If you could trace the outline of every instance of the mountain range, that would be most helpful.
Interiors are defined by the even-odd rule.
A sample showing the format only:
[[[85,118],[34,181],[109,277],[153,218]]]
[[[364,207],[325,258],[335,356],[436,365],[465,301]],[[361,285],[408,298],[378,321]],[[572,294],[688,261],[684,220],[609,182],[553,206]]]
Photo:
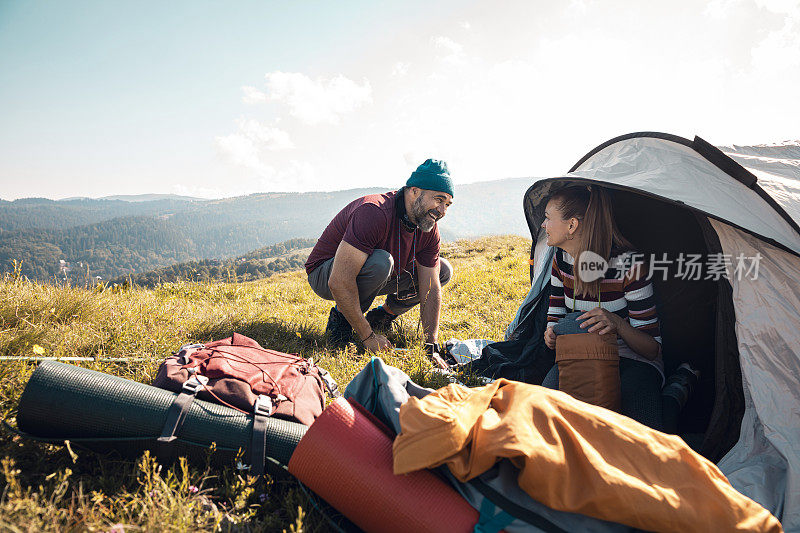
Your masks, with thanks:
[[[204,200],[173,195],[146,195],[109,197],[100,199],[75,198],[62,200],[31,198],[0,202],[0,272],[15,271],[35,280],[69,280],[75,282],[100,278],[106,280],[148,271],[182,262],[235,258],[257,249],[298,238],[316,239],[337,212],[349,202],[363,195],[388,191],[391,186],[330,192],[288,193],[267,193],[215,200]],[[498,234],[530,235],[522,210],[523,194],[536,178],[517,178],[461,185],[457,187],[453,205],[439,224],[443,240]]]

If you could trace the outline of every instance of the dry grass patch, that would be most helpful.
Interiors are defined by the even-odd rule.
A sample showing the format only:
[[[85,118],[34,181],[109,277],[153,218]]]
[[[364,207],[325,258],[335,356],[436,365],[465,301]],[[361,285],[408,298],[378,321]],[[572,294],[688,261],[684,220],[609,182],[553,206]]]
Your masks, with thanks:
[[[223,338],[235,331],[254,338],[265,347],[310,357],[332,373],[342,389],[370,358],[353,350],[331,351],[325,347],[323,334],[331,304],[313,294],[303,272],[292,272],[249,283],[167,283],[150,290],[135,288],[94,289],[61,288],[33,283],[11,276],[0,282],[0,355],[24,357],[39,351],[48,356],[95,356],[98,361],[80,365],[143,382],[152,381],[160,360],[184,344]],[[4,431],[0,437],[4,487],[0,501],[0,529],[11,531],[271,531],[287,530],[326,531],[330,527],[295,481],[270,477],[264,485],[240,476],[233,468],[221,470],[182,462],[164,470],[147,454],[135,461],[115,459],[27,441]],[[528,289],[530,241],[519,237],[489,237],[444,244],[442,254],[454,264],[454,277],[445,290],[439,339],[500,338]],[[423,355],[418,309],[401,316],[394,339],[409,346],[407,354],[387,354],[386,363],[402,369],[423,385],[438,387],[445,384],[442,378],[429,372],[430,366]],[[4,417],[13,417],[16,402],[36,364],[21,362],[0,362],[0,408]],[[105,357],[143,357],[144,361],[111,363]]]

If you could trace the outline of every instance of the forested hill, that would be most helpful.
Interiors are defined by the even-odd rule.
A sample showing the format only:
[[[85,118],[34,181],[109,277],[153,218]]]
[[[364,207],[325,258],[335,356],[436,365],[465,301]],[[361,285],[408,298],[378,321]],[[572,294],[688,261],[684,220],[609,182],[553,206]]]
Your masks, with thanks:
[[[252,281],[268,277],[277,273],[302,269],[312,247],[316,243],[316,239],[292,239],[287,241],[258,249],[233,259],[210,259],[180,263],[143,273],[129,275],[112,280],[111,284],[129,282],[142,287],[151,288],[160,283],[173,282],[181,280],[202,282],[223,281]]]
[[[0,233],[23,229],[63,229],[90,224],[121,217],[136,216],[166,216],[186,210],[193,206],[191,201],[180,199],[160,199],[136,202],[111,199],[73,199],[56,201],[44,198],[27,198],[13,201],[0,201]]]
[[[132,202],[109,200],[76,199],[65,201],[34,199],[0,202],[0,270],[7,272],[20,265],[21,273],[33,279],[44,281],[69,280],[80,282],[98,277],[107,280],[184,262],[237,257],[255,249],[296,238],[317,238],[336,213],[350,201],[366,194],[388,191],[389,187],[329,192],[295,193],[269,193],[217,200],[191,201],[173,198]],[[522,196],[534,179],[508,179],[457,186],[453,205],[439,225],[443,240],[497,234],[529,235],[522,209]]]

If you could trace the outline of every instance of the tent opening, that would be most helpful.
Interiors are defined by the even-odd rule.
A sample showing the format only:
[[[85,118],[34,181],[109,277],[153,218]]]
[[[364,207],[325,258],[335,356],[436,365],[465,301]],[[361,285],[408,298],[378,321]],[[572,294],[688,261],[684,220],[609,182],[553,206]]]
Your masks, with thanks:
[[[709,280],[705,266],[715,253],[721,253],[719,242],[706,217],[681,206],[625,190],[608,190],[612,197],[615,218],[621,231],[645,257],[650,264],[662,332],[665,373],[668,377],[681,363],[687,363],[701,372],[699,384],[681,413],[677,432],[695,449],[713,461],[719,460],[738,440],[744,408],[739,357],[734,327],[735,318],[729,282],[723,278]],[[703,267],[699,275],[688,266],[690,258],[698,256]]]
[[[718,236],[707,216],[680,203],[657,198],[642,192],[612,186],[606,188],[611,197],[616,222],[622,232],[651,265],[662,336],[665,373],[668,378],[682,362],[701,372],[700,381],[678,419],[677,432],[694,449],[714,462],[719,461],[739,440],[744,410],[744,394],[735,326],[736,322],[731,283],[723,276],[710,276],[708,266],[722,250]],[[545,327],[549,295],[549,266],[541,264],[552,260],[540,229],[547,199],[558,189],[573,184],[598,183],[580,178],[555,178],[539,181],[528,190],[523,201],[527,221],[536,245],[531,252],[531,290],[508,329],[505,341],[487,346],[472,368],[477,372],[494,378],[503,377],[539,384],[553,363],[553,352],[546,349],[541,337]],[[701,265],[699,275],[688,266],[690,260]]]

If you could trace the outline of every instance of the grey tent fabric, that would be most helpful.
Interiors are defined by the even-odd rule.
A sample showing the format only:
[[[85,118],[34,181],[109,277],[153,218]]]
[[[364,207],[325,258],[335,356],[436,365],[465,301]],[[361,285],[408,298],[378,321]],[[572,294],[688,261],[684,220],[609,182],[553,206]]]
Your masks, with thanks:
[[[781,520],[786,530],[800,529],[800,420],[798,412],[800,408],[800,313],[800,259],[720,222],[711,221],[727,254],[762,255],[758,278],[744,280],[732,279],[734,304],[737,310],[736,332],[738,340],[745,397],[745,413],[742,423],[740,440],[719,463],[719,467],[736,488],[759,503]]]
[[[716,166],[691,147],[666,139],[642,136],[620,140],[595,153],[564,177],[586,178],[599,182],[644,191],[662,198],[680,201],[687,205],[748,230],[764,238],[772,239],[794,251],[800,253],[800,234],[752,188],[738,181]],[[796,199],[784,198],[785,204],[797,205]]]

